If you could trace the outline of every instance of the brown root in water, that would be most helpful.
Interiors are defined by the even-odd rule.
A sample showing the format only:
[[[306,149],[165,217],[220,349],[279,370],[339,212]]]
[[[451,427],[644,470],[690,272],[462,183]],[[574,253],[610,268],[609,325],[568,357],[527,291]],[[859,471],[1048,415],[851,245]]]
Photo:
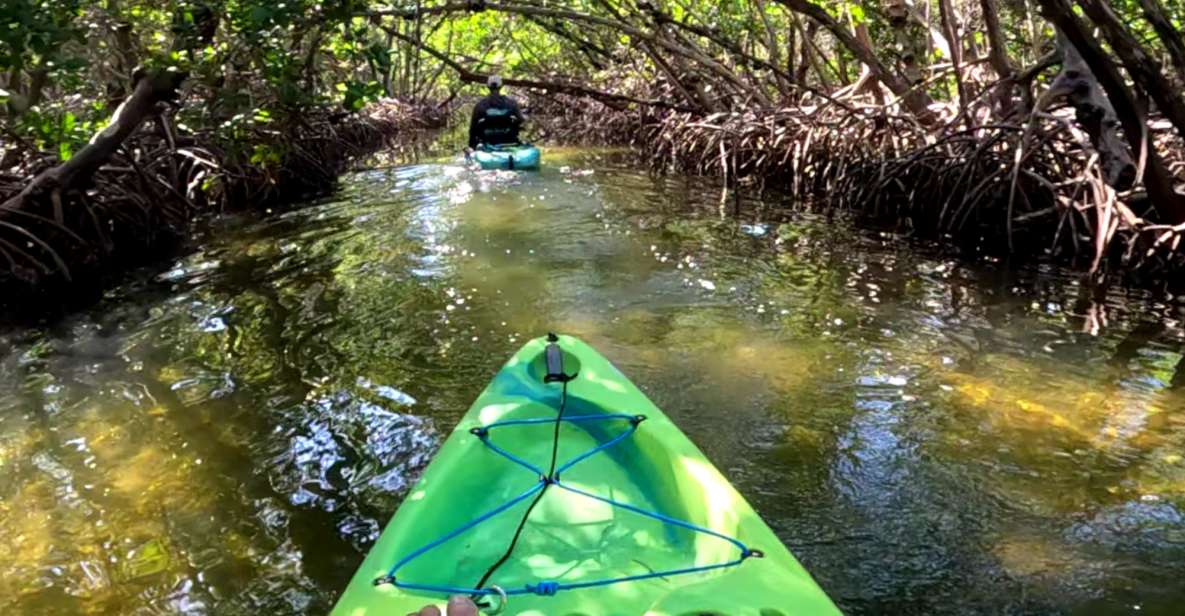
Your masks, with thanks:
[[[912,115],[860,100],[807,100],[802,105],[771,110],[755,109],[703,115],[648,109],[627,112],[559,99],[552,104],[537,103],[545,133],[560,140],[636,146],[654,171],[719,176],[734,185],[740,183],[774,189],[812,208],[850,211],[869,220],[896,225],[913,234],[988,253],[1054,254],[1095,272],[1109,266],[1162,274],[1182,269],[1181,240],[1185,225],[1160,224],[1141,186],[1118,191],[1105,181],[1102,165],[1088,135],[1075,122],[1069,107],[1035,112],[1024,122],[1012,119],[969,124],[967,117],[991,118],[991,113],[973,108],[958,117],[949,112],[944,128],[920,125]],[[1185,146],[1166,123],[1151,122],[1151,134],[1179,185],[1185,185]]]
[[[65,289],[73,281],[86,282],[121,265],[142,262],[146,253],[171,246],[184,237],[190,223],[201,214],[237,209],[267,209],[332,189],[338,176],[358,160],[378,150],[427,139],[430,130],[446,125],[449,109],[389,100],[375,105],[364,114],[312,113],[284,127],[261,129],[232,144],[209,133],[180,133],[166,113],[146,123],[128,137],[85,182],[44,192],[13,207],[0,208],[0,286],[9,298],[23,297],[21,290]],[[15,166],[0,171],[0,203],[13,203],[28,185],[28,178],[54,167],[54,159],[25,150],[21,155],[7,157]],[[269,157],[252,159],[253,152],[270,152]]]

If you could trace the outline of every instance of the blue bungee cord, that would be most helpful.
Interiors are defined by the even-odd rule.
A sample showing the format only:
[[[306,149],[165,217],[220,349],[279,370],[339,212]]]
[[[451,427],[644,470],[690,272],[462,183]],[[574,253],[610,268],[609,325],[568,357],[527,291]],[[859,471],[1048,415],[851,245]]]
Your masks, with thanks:
[[[637,431],[646,416],[616,413],[564,417],[568,382],[576,376],[562,374],[562,360],[553,360],[552,348],[558,358],[559,351],[554,335],[549,335],[547,382],[560,382],[562,386],[556,417],[505,420],[474,428],[469,431],[493,452],[537,476],[540,480],[522,493],[404,556],[390,567],[386,575],[376,579],[374,585],[389,584],[401,589],[475,597],[528,595],[553,596],[562,591],[605,586],[613,584],[705,572],[737,566],[749,558],[763,556],[761,551],[750,548],[738,539],[692,523],[602,496],[562,483],[562,474],[587,459],[625,440]],[[486,587],[486,582],[511,555],[532,511],[551,486],[670,525],[718,538],[735,546],[739,552],[735,559],[722,563],[643,573],[600,580],[567,583],[551,580],[541,580],[515,588]],[[413,583],[398,579],[395,574],[404,566],[440,545],[512,508],[534,496],[521,519],[507,549],[488,569],[473,587]],[[497,428],[538,425],[554,423],[551,461],[547,471],[490,441],[490,433]],[[628,421],[628,427],[621,433],[557,466],[559,431],[561,423],[580,423]]]

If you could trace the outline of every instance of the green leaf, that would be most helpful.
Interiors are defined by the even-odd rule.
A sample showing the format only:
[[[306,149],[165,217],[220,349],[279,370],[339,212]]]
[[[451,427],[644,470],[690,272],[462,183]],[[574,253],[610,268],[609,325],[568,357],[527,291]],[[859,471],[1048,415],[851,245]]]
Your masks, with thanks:
[[[135,548],[130,552],[127,558],[120,563],[118,578],[124,581],[128,581],[156,575],[164,572],[169,568],[171,561],[171,554],[167,540],[159,538],[154,538]]]
[[[258,24],[264,24],[272,18],[274,13],[265,6],[256,6],[251,9],[250,16],[251,20]]]

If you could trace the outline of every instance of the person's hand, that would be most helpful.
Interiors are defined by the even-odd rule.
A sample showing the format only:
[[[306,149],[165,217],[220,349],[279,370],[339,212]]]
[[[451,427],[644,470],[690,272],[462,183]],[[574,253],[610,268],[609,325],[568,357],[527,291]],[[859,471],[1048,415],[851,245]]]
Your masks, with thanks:
[[[477,606],[469,598],[462,596],[454,596],[449,599],[447,606],[447,614],[444,616],[478,616]],[[417,614],[409,614],[409,616],[442,616],[439,608],[431,605],[423,607]]]

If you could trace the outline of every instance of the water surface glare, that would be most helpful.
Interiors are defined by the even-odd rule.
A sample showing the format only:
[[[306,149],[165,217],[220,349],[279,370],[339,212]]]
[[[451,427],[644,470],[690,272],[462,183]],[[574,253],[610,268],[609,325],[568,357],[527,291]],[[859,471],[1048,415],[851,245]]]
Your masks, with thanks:
[[[503,361],[526,340],[551,330],[582,336],[607,356],[681,426],[749,500],[845,611],[852,614],[1059,613],[1185,613],[1185,405],[1180,302],[1126,289],[1090,290],[1052,267],[1009,272],[946,258],[898,239],[810,216],[777,219],[778,203],[721,198],[717,188],[680,178],[652,179],[596,153],[554,151],[540,174],[473,173],[446,162],[361,173],[347,178],[339,195],[266,221],[230,217],[213,225],[200,251],[113,291],[97,306],[51,327],[0,331],[0,614],[293,614],[326,612],[441,441]]]

